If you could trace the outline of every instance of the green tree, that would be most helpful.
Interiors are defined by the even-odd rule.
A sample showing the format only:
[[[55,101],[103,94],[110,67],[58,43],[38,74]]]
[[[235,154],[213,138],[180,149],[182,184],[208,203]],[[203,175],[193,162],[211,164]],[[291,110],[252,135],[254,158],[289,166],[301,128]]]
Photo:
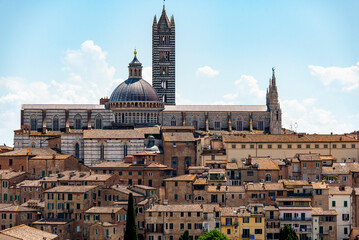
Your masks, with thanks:
[[[279,240],[299,240],[299,239],[294,229],[289,225],[285,225],[283,229],[282,227],[280,230],[280,233]]]
[[[199,237],[198,240],[228,240],[228,238],[223,234],[219,231],[215,229],[213,230],[212,230]]]
[[[179,240],[190,240],[189,235],[189,231],[187,230],[185,230],[184,234],[181,236]]]
[[[135,212],[132,193],[130,193],[129,196],[128,200],[127,217],[126,228],[124,238],[124,240],[138,240],[137,231],[136,217]]]

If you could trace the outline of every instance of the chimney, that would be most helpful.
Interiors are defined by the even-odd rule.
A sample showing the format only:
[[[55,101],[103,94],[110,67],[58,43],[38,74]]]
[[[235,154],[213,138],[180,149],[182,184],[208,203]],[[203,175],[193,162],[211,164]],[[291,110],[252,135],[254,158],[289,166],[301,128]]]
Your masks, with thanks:
[[[246,161],[246,165],[251,165],[252,164],[252,160],[251,155],[249,155]]]
[[[55,161],[56,157],[56,155],[55,152],[52,156],[52,160],[53,158]]]

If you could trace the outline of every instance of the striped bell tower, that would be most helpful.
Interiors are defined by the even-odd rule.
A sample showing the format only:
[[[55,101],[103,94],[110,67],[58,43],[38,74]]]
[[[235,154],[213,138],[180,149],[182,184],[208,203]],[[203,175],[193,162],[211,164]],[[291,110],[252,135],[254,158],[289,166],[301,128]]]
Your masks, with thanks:
[[[173,15],[171,16],[171,20],[169,20],[166,14],[165,6],[163,6],[163,10],[160,18],[158,22],[155,15],[152,30],[152,84],[158,95],[161,101],[162,101],[167,105],[175,105],[175,24]]]

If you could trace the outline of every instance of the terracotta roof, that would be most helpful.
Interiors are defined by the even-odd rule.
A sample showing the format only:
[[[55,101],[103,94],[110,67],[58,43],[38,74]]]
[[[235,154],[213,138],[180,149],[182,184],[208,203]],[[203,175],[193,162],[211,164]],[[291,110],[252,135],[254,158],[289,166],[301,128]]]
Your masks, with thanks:
[[[0,212],[36,212],[37,210],[32,208],[20,206],[21,205],[11,205],[6,207],[0,208]]]
[[[343,188],[336,186],[330,186],[329,190],[329,194],[332,195],[348,195],[352,194],[352,189],[353,191],[352,187],[347,186],[343,186]]]
[[[207,185],[208,183],[208,179],[206,178],[197,178],[193,184],[194,185]]]
[[[92,169],[101,168],[120,168],[127,167],[131,165],[131,163],[125,163],[121,161],[104,161],[102,162],[91,166]]]
[[[245,209],[243,209],[236,207],[222,207],[221,212],[221,216],[231,216],[246,217],[250,217],[251,215],[251,213]]]
[[[321,161],[321,157],[320,154],[316,153],[310,153],[312,154],[306,153],[301,153],[303,154],[298,154],[297,156],[300,161]]]
[[[27,201],[24,203],[20,205],[24,207],[39,208],[44,208],[45,206],[45,202],[38,199],[31,199]]]
[[[168,142],[191,142],[195,141],[195,139],[193,135],[193,133],[187,132],[164,132],[162,133],[163,137],[163,141]]]
[[[270,158],[268,157],[252,157],[252,165],[254,164],[258,164],[258,170],[280,170],[279,166]]]
[[[161,129],[164,130],[195,130],[194,127],[195,126],[161,126]]]
[[[322,168],[322,174],[325,175],[332,175],[330,174],[337,175],[349,174],[352,172],[359,172],[359,164],[356,162],[352,163],[333,163],[333,165],[328,167],[324,166]]]
[[[73,221],[72,219],[48,219],[42,218],[44,219],[41,219],[32,223],[34,225],[64,225],[69,223]]]
[[[229,170],[234,170],[239,169],[238,165],[235,161],[235,163],[231,162],[226,164],[226,169]]]
[[[70,171],[65,171],[58,173],[51,174],[49,177],[45,177],[40,181],[42,182],[67,181],[71,181],[75,182],[76,181],[95,181],[102,182],[107,180],[113,176],[112,174],[98,174],[87,172],[74,171],[68,170]]]
[[[325,215],[323,216],[332,215],[338,215],[337,211],[335,210],[324,210],[321,208],[314,207],[313,209],[312,207],[312,215]]]
[[[282,183],[255,183],[251,184],[247,184],[245,185],[246,191],[264,191],[281,190],[285,190]]]
[[[133,191],[129,189],[128,190],[128,186],[121,185],[117,184],[118,185],[114,185],[110,187],[114,190],[122,193],[128,195],[131,193],[132,193],[134,197],[144,197],[144,195]]]
[[[165,107],[164,111],[173,112],[184,112],[182,111],[189,112],[266,112],[268,108],[266,105],[165,105]]]
[[[45,239],[49,240],[58,238],[58,235],[53,234],[30,227],[24,224],[22,225],[21,225],[10,228],[0,231],[0,240],[2,234],[6,236],[14,237],[19,239],[28,240],[41,240]]]
[[[0,170],[0,179],[4,179],[8,180],[19,176],[27,174],[24,172],[16,172],[12,170],[6,169],[2,170]]]
[[[149,212],[199,212],[203,211],[203,210],[200,204],[192,204],[184,205],[186,204],[179,205],[181,204],[175,205],[177,204],[166,205],[162,205],[158,204],[147,210]]]
[[[170,178],[164,179],[164,181],[194,181],[196,177],[197,176],[193,174],[189,174],[187,175],[182,175]]]
[[[38,155],[34,157],[31,158],[31,160],[47,160],[51,159],[60,160],[64,160],[69,158],[73,155],[63,154],[55,154],[51,155]]]
[[[312,207],[308,206],[309,207],[292,206],[279,206],[279,210],[312,210]]]
[[[311,185],[308,181],[304,180],[294,180],[282,179],[284,180],[279,180],[279,182],[282,182],[286,187],[289,186],[309,186]]]
[[[314,182],[313,184],[312,182],[313,189],[327,189],[329,186],[324,182]]]
[[[49,148],[23,148],[21,149],[12,151],[3,153],[0,154],[0,158],[2,156],[24,156],[29,155],[33,156],[38,155],[49,155],[56,154],[56,151],[53,150]]]
[[[208,169],[210,170],[207,172],[212,173],[218,173],[225,174],[226,170],[227,169],[223,169],[216,168],[212,169]]]
[[[156,190],[156,188],[145,185],[134,185],[134,187],[146,190]]]
[[[102,207],[93,207],[85,211],[85,213],[89,214],[92,213],[90,214],[97,213],[103,213],[107,214],[116,213],[122,209],[124,208],[112,206],[104,206]]]
[[[48,193],[84,193],[96,188],[98,187],[96,186],[73,186],[67,185],[69,186],[59,186],[49,189],[44,192]]]
[[[220,188],[219,188],[216,186],[209,185],[207,189],[207,192],[218,192],[235,193],[244,193],[245,191],[244,186],[220,186]]]
[[[273,135],[247,134],[237,136],[231,135],[223,135],[223,141],[227,143],[246,143],[251,142],[256,143],[254,142],[267,143],[291,143],[304,142],[302,143],[311,142],[350,142],[358,142],[358,140],[352,138],[345,135],[335,135],[313,134],[309,135],[306,134],[302,136],[295,134],[289,134]]]
[[[39,180],[25,180],[21,182],[17,184],[16,183],[16,187],[41,187],[41,181]]]

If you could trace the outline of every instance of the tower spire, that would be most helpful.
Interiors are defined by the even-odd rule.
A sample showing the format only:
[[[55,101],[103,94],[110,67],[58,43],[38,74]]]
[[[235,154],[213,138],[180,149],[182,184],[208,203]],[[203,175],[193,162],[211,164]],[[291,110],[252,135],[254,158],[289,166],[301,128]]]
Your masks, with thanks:
[[[275,71],[275,67],[272,67],[272,86],[276,86],[276,82]]]

